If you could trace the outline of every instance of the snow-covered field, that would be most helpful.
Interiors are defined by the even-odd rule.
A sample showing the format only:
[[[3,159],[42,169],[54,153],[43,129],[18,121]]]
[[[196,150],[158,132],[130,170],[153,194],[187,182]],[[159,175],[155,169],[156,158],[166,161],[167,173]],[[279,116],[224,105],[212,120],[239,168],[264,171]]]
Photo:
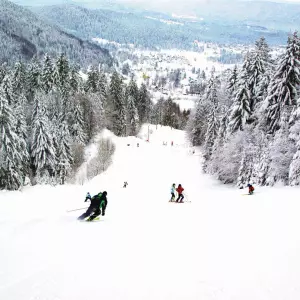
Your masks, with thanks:
[[[148,127],[144,126],[140,138],[115,138],[116,148],[113,165],[104,173],[83,186],[39,187],[27,188],[20,192],[0,192],[0,300],[82,300],[86,299],[171,300],[181,299],[188,300],[300,300],[300,247],[299,188],[257,188],[254,196],[242,196],[246,191],[223,185],[201,173],[199,153],[192,154],[183,132],[161,127],[150,126],[150,142],[146,143]],[[87,191],[93,194],[104,190],[108,191],[108,204],[106,216],[95,222],[80,222],[75,219],[84,211],[67,213],[67,210],[88,206],[83,202]],[[181,183],[186,190],[186,199],[192,202],[182,204],[168,203],[171,183]],[[124,180],[130,183],[126,189],[122,188]],[[167,146],[162,145],[163,141],[168,142]],[[174,140],[174,146],[169,145]]]

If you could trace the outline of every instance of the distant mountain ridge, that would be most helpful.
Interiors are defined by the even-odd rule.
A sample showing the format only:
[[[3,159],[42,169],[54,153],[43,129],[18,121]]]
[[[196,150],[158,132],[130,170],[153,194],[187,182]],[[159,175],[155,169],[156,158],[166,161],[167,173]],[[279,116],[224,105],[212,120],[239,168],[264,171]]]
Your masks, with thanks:
[[[85,67],[89,64],[104,63],[110,65],[112,64],[112,58],[107,50],[63,31],[56,26],[49,24],[41,19],[35,14],[28,9],[6,0],[0,0],[0,63],[6,62],[10,63],[17,60],[27,60],[36,55],[40,56],[46,53],[55,56],[61,52],[65,53],[71,61],[79,63]]]
[[[13,0],[23,5],[35,6],[39,4],[42,5],[72,4],[79,5],[90,8],[107,9],[115,11],[124,12],[129,11],[134,12],[147,10],[171,14],[173,13],[180,14],[194,14],[199,17],[203,17],[207,22],[229,22],[232,24],[238,22],[242,22],[265,27],[269,29],[282,30],[286,31],[295,30],[300,28],[300,3],[295,2],[273,1],[251,1],[223,0],[201,1],[192,0],[178,1],[173,1],[170,6],[169,2],[159,1],[155,1],[141,0],[137,1],[127,0],[56,0],[51,1],[45,0]]]
[[[90,9],[72,4],[65,4],[63,5],[57,5],[38,7],[31,7],[30,9],[44,19],[60,26],[66,31],[85,39],[100,38],[105,39],[123,44],[126,43],[132,43],[150,48],[178,48],[189,49],[192,47],[195,40],[223,43],[252,43],[263,35],[264,35],[270,44],[282,44],[286,42],[288,32],[280,30],[271,30],[266,27],[245,22],[228,22],[225,20],[218,20],[208,21],[204,18],[192,19],[182,19],[170,14],[141,10],[125,11],[119,10],[97,9]]]

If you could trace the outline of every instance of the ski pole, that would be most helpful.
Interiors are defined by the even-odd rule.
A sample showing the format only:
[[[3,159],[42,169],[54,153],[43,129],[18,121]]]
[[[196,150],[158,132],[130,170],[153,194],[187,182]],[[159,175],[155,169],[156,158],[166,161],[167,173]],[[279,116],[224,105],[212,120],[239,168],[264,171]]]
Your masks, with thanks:
[[[84,207],[86,208],[82,208],[66,211],[69,212],[67,213],[76,211],[86,209],[89,207]]]

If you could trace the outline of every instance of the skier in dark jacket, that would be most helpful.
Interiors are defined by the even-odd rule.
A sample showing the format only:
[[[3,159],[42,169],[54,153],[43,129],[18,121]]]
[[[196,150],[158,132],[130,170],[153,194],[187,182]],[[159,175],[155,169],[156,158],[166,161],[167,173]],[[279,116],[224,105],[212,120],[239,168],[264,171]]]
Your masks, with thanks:
[[[179,184],[176,190],[178,194],[178,198],[177,198],[176,202],[178,202],[182,203],[184,198],[183,193],[184,189],[181,184]]]
[[[254,192],[254,187],[250,184],[247,185],[249,190],[249,195],[252,195]]]
[[[88,217],[88,221],[91,221],[101,214],[101,209],[102,211],[102,216],[104,216],[107,205],[107,192],[105,191],[102,193],[100,193],[96,195],[91,198],[87,196],[85,202],[86,202],[89,198],[91,202],[89,207],[86,212],[79,217],[77,218],[80,220],[82,220]]]

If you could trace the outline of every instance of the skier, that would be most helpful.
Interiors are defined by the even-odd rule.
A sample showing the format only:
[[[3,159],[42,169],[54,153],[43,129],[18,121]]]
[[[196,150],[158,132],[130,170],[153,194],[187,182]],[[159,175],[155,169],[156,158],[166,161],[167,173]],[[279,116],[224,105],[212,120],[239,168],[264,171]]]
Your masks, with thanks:
[[[124,188],[126,188],[128,184],[127,180],[126,182],[125,180],[123,187]]]
[[[178,194],[178,197],[176,201],[177,202],[183,203],[183,201],[184,197],[182,193],[183,193],[184,189],[181,184],[179,184],[176,190]]]
[[[89,192],[88,192],[86,196],[86,198],[84,202],[87,202],[87,200],[91,200],[92,198]]]
[[[252,195],[254,192],[254,187],[250,184],[247,185],[249,190],[249,195]]]
[[[101,208],[102,210],[102,216],[104,216],[107,205],[107,193],[105,190],[102,194],[101,192],[91,198],[90,199],[91,202],[89,207],[85,213],[78,217],[78,220],[82,220],[89,216],[88,221],[91,221],[101,214]],[[89,199],[87,196],[85,202]]]
[[[175,182],[171,187],[171,198],[169,202],[173,202],[175,199]]]

